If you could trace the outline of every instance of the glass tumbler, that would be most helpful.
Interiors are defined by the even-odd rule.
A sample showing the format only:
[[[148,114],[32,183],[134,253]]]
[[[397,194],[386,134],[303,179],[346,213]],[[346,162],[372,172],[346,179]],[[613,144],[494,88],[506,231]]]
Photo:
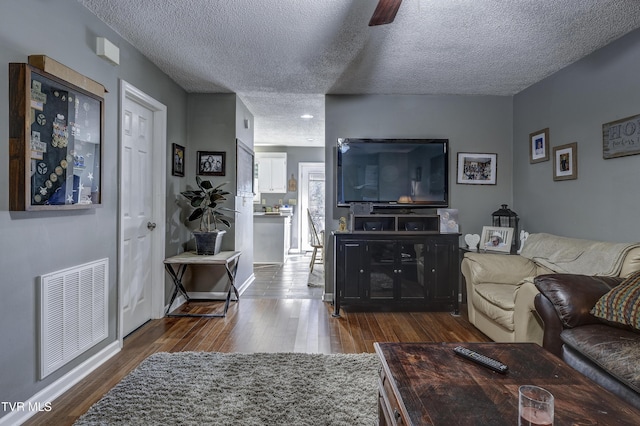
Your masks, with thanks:
[[[540,387],[531,385],[524,385],[519,387],[519,417],[518,426],[552,426],[554,422],[554,397],[550,392]]]

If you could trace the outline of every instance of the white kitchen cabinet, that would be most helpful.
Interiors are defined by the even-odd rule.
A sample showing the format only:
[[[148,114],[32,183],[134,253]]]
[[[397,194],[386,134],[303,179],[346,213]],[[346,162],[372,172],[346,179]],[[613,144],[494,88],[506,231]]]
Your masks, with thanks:
[[[287,153],[273,153],[256,153],[256,160],[258,175],[258,192],[263,193],[287,193]]]

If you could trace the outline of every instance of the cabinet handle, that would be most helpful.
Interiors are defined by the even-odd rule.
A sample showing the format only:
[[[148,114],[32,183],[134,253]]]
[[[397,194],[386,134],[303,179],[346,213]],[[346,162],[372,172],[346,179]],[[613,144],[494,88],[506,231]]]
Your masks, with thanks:
[[[434,273],[437,271],[434,269],[432,269],[431,272]]]
[[[364,272],[363,268],[362,270],[361,268],[360,273],[363,274]]]

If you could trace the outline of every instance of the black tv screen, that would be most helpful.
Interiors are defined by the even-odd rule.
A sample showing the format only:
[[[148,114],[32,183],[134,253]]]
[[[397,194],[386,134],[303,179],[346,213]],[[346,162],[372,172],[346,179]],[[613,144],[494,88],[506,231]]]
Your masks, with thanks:
[[[375,206],[432,207],[448,207],[448,139],[371,139],[339,138],[337,150],[337,206],[346,207],[356,203],[370,203]]]

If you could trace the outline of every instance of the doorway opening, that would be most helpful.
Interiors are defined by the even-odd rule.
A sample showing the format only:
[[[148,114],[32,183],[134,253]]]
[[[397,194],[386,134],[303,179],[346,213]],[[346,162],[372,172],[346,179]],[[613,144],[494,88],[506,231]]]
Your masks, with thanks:
[[[302,254],[313,251],[312,243],[313,239],[312,230],[309,223],[307,212],[308,211],[319,233],[325,229],[325,163],[321,162],[299,162],[299,190],[298,194],[299,216],[299,221],[298,246]]]

